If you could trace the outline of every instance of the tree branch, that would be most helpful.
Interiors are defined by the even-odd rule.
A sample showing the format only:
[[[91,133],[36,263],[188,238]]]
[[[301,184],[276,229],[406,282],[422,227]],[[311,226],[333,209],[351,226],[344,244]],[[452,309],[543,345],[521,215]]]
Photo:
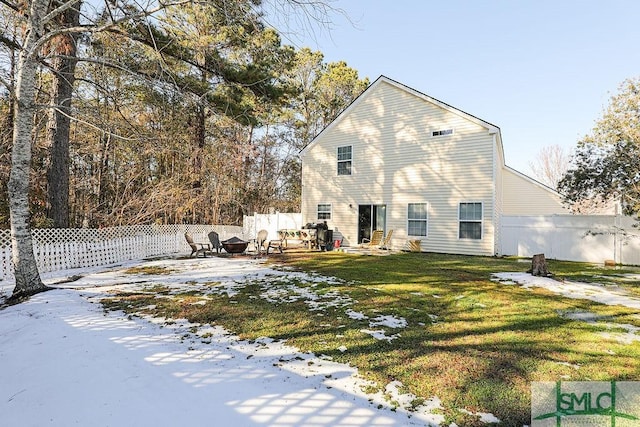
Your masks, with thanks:
[[[11,9],[16,12],[20,13],[20,10],[17,4],[10,2],[6,0],[0,0],[0,4],[3,4]]]
[[[22,46],[16,41],[12,39],[10,39],[3,34],[0,34],[0,43],[3,44],[11,49],[17,50],[21,50]]]
[[[0,77],[0,82],[2,85],[6,87],[9,92],[9,94],[14,100],[15,98],[14,93],[11,82],[6,80],[1,76]]]
[[[118,19],[101,25],[83,25],[58,29],[49,32],[38,40],[33,49],[34,53],[38,51],[50,40],[60,35],[74,33],[91,33],[93,34],[103,32],[116,27],[121,24],[128,21],[139,19],[151,16],[160,11],[165,9],[170,6],[178,6],[192,2],[191,0],[179,0],[174,2],[162,3],[155,7],[147,10],[141,10],[136,13],[130,14],[126,14]],[[76,0],[72,0],[54,11],[58,11],[54,16],[52,12],[48,14],[49,20],[56,16],[76,3]]]
[[[71,8],[76,5],[80,5],[83,0],[70,0],[50,12],[41,19],[44,26],[53,19],[67,10]]]

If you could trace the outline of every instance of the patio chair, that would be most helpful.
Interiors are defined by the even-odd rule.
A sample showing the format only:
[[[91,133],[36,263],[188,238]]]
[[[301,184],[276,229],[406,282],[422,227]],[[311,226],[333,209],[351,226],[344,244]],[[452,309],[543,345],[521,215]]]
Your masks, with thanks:
[[[371,248],[376,247],[380,245],[384,236],[384,231],[382,230],[374,230],[371,235],[371,239],[363,238],[362,242],[359,247],[366,248]]]
[[[219,253],[222,248],[223,250],[223,247],[220,241],[218,232],[212,231],[208,234],[208,236],[209,240],[213,249],[215,249],[216,253]]]
[[[283,249],[286,245],[286,234],[281,231],[279,233],[278,231],[279,239],[274,240],[270,240],[268,241],[266,251],[267,255],[269,255],[269,251],[271,248],[276,249],[278,250],[281,255],[283,253]]]
[[[256,250],[259,254],[260,253],[264,250],[268,250],[268,248],[264,246],[267,244],[268,231],[263,229],[258,232],[256,239]]]
[[[211,253],[211,245],[208,243],[199,243],[195,242],[189,233],[185,233],[185,238],[192,250],[190,257],[195,254],[196,258],[201,254],[206,258],[207,253]]]
[[[390,241],[393,233],[393,229],[391,230],[390,230],[382,241],[379,246],[380,249],[389,250],[390,250]]]

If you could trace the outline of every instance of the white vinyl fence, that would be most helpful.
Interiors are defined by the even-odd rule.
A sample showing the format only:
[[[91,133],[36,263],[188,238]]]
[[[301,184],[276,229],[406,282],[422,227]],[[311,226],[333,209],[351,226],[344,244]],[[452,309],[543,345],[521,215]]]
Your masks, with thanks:
[[[258,230],[267,229],[270,240],[278,237],[278,230],[303,228],[301,213],[276,213],[267,215],[259,214],[244,217],[243,226],[203,225],[146,225],[92,229],[32,229],[35,256],[41,273],[68,269],[93,267],[166,254],[191,253],[183,234],[188,231],[197,242],[207,242],[209,231],[218,231],[221,241],[235,236],[245,240],[255,239]],[[640,266],[640,230],[636,228],[634,219],[623,216],[554,215],[550,216],[503,216],[500,229],[501,254],[528,257],[543,252],[547,258],[555,259],[601,263],[605,260],[614,260],[618,263]],[[13,280],[10,235],[9,230],[0,230],[0,284]]]
[[[501,229],[501,254],[528,257],[543,252],[546,258],[601,263],[607,260],[613,260],[617,263],[632,265],[640,265],[640,230],[633,226],[637,223],[633,218],[619,215],[553,215],[549,216],[502,216]]]
[[[303,228],[301,213],[283,213],[277,212],[274,214],[255,214],[252,216],[243,216],[243,234],[249,238],[255,238],[259,230],[267,230],[268,234],[267,239],[269,240],[278,239],[278,230],[291,229],[299,229]]]
[[[208,242],[208,232],[213,231],[218,232],[221,240],[236,236],[244,238],[242,227],[238,226],[204,225],[141,225],[98,229],[32,229],[34,251],[40,273],[69,269],[92,267],[111,264],[119,262],[167,254],[183,253],[187,256],[191,251],[184,237],[184,232],[189,232],[196,242]],[[0,281],[13,281],[13,270],[11,260],[10,230],[0,230]]]

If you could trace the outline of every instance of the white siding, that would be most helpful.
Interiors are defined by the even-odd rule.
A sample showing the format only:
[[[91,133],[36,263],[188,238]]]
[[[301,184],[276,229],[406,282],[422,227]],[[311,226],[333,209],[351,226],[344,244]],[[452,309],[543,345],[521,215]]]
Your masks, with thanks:
[[[504,215],[539,215],[562,214],[568,214],[569,210],[564,207],[560,197],[556,192],[513,170],[505,167],[502,175],[503,191],[504,195],[503,212]]]
[[[387,230],[394,229],[393,247],[403,248],[407,240],[407,204],[414,202],[429,202],[429,234],[422,242],[422,249],[428,251],[486,255],[494,254],[494,203],[495,199],[494,140],[488,129],[465,117],[390,84],[384,82],[361,96],[352,107],[318,137],[307,151],[303,152],[303,189],[302,206],[303,222],[315,222],[317,203],[331,203],[334,211],[329,226],[343,235],[346,244],[357,244],[358,204],[387,204]],[[483,240],[458,240],[458,206],[459,202],[483,202]],[[353,145],[353,175],[339,177],[336,172],[336,156],[337,146]],[[432,131],[454,129],[454,135],[432,137]]]

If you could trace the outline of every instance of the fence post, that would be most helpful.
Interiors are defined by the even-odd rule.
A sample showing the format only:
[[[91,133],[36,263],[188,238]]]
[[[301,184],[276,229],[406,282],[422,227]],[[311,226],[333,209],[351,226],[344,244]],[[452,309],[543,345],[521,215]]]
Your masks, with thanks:
[[[614,260],[617,264],[622,263],[622,241],[624,237],[621,239],[619,235],[622,228],[621,214],[616,214],[614,217],[614,256]]]

